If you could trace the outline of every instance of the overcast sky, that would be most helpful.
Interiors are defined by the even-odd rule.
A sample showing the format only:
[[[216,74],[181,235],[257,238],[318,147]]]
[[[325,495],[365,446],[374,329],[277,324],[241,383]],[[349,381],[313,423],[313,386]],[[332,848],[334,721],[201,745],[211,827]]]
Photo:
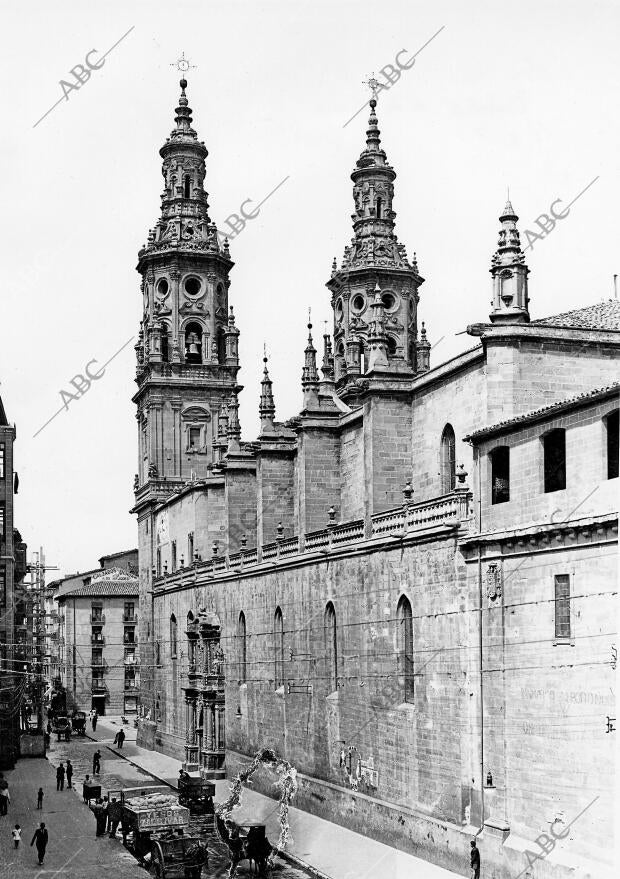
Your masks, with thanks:
[[[198,134],[208,147],[206,186],[213,219],[220,227],[247,197],[257,203],[289,177],[232,244],[231,298],[240,331],[241,420],[244,439],[255,439],[263,340],[269,348],[278,420],[298,413],[308,305],[319,337],[331,312],[325,282],[351,236],[352,190],[350,172],[364,145],[367,110],[343,126],[369,96],[363,81],[393,61],[401,48],[413,54],[437,33],[395,85],[380,94],[378,111],[383,145],[396,172],[397,233],[427,280],[421,288],[420,315],[428,327],[434,365],[473,344],[462,332],[468,323],[488,319],[491,292],[489,268],[508,184],[522,234],[558,198],[557,213],[598,177],[551,233],[528,250],[532,317],[540,317],[611,298],[618,260],[618,3],[592,0],[527,0],[511,5],[495,2],[362,0],[142,2],[40,2],[3,5],[0,62],[3,82],[2,203],[3,277],[0,313],[0,390],[9,420],[17,424],[16,463],[20,476],[15,523],[32,550],[44,545],[48,562],[68,572],[96,566],[99,556],[136,545],[137,531],[131,509],[138,440],[134,409],[135,341],[141,310],[137,254],[158,217],[162,185],[160,147],[170,132],[180,88],[174,62],[184,53],[190,63],[188,96]],[[132,339],[88,391],[40,429],[63,404],[60,393],[91,359],[93,372]],[[59,81],[76,82],[70,72],[93,48],[92,63],[126,34],[91,78],[34,125],[64,95]]]

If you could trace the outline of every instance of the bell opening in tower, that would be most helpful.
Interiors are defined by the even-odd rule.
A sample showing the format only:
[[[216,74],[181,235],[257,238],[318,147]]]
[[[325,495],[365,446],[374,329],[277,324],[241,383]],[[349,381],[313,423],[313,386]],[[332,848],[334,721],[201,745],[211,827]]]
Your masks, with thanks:
[[[202,327],[196,322],[191,322],[186,326],[185,333],[185,358],[187,363],[202,363]]]
[[[190,197],[190,177],[189,175],[185,175],[184,180],[184,198],[189,199]]]

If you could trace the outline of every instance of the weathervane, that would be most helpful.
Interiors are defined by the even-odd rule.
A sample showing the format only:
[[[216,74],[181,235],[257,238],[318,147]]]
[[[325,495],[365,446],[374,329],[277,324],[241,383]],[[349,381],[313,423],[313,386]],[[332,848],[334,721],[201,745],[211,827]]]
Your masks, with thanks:
[[[380,84],[373,73],[369,79],[363,82],[371,89],[372,95],[372,99],[377,100],[378,93]]]
[[[179,72],[186,73],[190,69],[197,67],[191,64],[188,59],[185,59],[183,51],[181,58],[176,61],[171,63],[170,66],[175,66]]]

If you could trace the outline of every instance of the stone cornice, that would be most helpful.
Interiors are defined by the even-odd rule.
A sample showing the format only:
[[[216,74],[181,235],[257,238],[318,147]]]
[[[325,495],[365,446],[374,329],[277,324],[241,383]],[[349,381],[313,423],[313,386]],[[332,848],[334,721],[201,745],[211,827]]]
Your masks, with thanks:
[[[616,330],[601,330],[571,327],[550,326],[533,323],[523,324],[487,324],[480,323],[467,326],[467,332],[471,335],[480,337],[483,342],[496,341],[526,341],[531,340],[564,342],[569,344],[574,343],[608,344],[615,347],[620,347],[620,332]]]
[[[459,545],[468,562],[478,559],[474,552],[479,547],[486,550],[484,557],[488,557],[488,550],[494,547],[498,556],[528,554],[534,551],[541,551],[578,546],[617,542],[618,522],[618,512],[610,512],[599,515],[548,523],[533,523],[512,529],[505,529],[468,535],[459,540]]]

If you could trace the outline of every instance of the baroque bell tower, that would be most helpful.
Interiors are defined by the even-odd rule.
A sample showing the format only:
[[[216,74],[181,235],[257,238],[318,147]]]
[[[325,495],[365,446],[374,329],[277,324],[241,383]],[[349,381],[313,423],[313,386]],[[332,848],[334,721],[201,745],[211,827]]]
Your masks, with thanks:
[[[352,401],[359,392],[361,375],[363,386],[389,377],[393,382],[410,379],[419,369],[417,316],[418,290],[424,280],[419,273],[416,258],[409,262],[404,244],[398,242],[395,232],[395,214],[393,206],[395,172],[381,146],[376,109],[376,98],[373,94],[365,147],[351,175],[355,210],[352,216],[354,234],[350,246],[346,246],[340,270],[334,258],[331,278],[326,284],[332,295],[331,301],[334,314],[334,366],[337,393],[345,400]]]
[[[228,301],[229,273],[232,267],[227,239],[220,243],[215,225],[209,219],[207,193],[204,188],[206,148],[192,127],[192,114],[186,95],[187,81],[180,79],[181,92],[175,118],[176,126],[160,150],[164,183],[160,217],[139,254],[137,269],[142,276],[143,314],[137,347],[137,392],[134,397],[139,428],[139,465],[136,489],[140,499],[159,495],[162,480],[171,483],[207,477],[213,462],[213,444],[218,442],[219,412],[240,389],[236,380],[238,369],[238,333]]]

